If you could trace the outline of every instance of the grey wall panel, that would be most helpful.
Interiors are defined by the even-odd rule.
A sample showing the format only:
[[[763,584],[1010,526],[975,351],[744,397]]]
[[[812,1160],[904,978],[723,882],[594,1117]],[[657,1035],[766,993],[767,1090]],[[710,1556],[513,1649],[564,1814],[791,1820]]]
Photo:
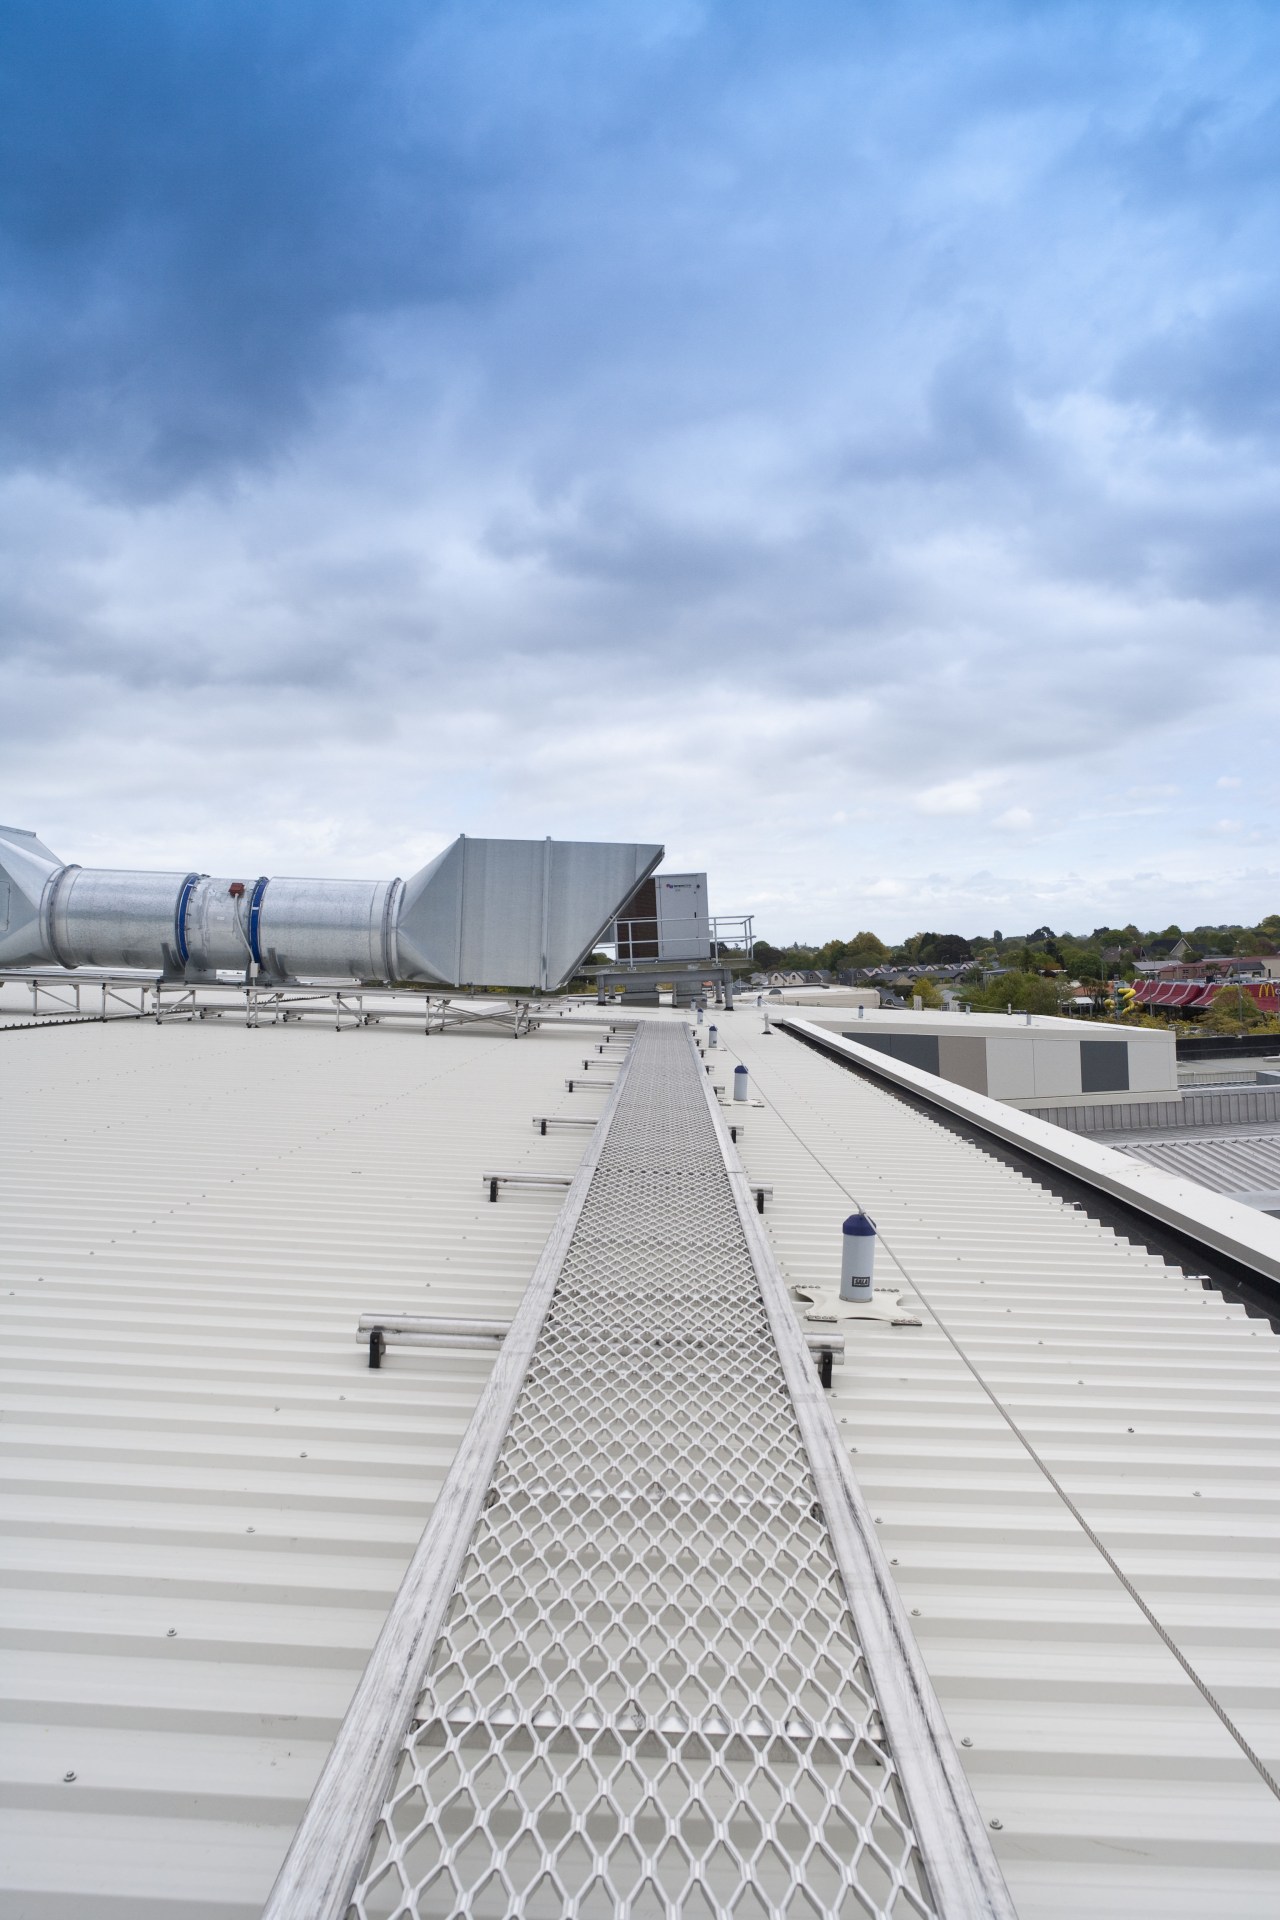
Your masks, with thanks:
[[[896,1035],[893,1040],[892,1057],[923,1071],[940,1075],[940,1050],[939,1037],[935,1035]]]
[[[841,1037],[887,1055],[892,1055],[893,1035],[865,1033],[859,1031],[846,1031]]]
[[[874,1036],[859,1031],[845,1033],[843,1037],[874,1049],[921,1070],[940,1074],[940,1057],[939,1038],[935,1035],[907,1035],[899,1034]]]
[[[1088,1093],[1127,1091],[1129,1087],[1129,1050],[1127,1041],[1103,1041],[1081,1040],[1080,1045],[1081,1077],[1081,1092]]]
[[[985,1095],[988,1091],[988,1085],[985,1037],[977,1036],[939,1036],[939,1069],[941,1077]]]

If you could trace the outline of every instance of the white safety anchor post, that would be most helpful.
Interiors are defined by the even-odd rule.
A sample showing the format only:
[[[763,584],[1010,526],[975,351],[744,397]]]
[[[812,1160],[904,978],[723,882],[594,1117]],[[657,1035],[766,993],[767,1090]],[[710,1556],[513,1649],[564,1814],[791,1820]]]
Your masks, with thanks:
[[[707,1045],[709,1050],[715,1050],[718,1046],[718,1031],[716,1026],[713,1022],[707,1029]]]
[[[763,1032],[768,1035],[772,1030],[771,1026],[768,1005],[763,1006]]]
[[[868,1302],[874,1294],[873,1268],[877,1229],[870,1217],[860,1210],[844,1220],[842,1231],[842,1248],[840,1298],[848,1302]]]
[[[739,1064],[734,1071],[733,1098],[735,1102],[747,1103],[749,1097],[749,1077],[748,1068],[743,1064]]]

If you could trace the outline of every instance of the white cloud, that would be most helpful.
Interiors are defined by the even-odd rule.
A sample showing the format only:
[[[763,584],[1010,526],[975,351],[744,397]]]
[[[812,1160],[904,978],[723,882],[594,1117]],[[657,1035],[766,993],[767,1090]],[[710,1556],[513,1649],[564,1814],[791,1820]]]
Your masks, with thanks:
[[[987,793],[1000,776],[988,774],[973,774],[925,789],[916,795],[914,802],[915,809],[922,814],[935,816],[976,814],[980,811]]]
[[[718,908],[758,907],[764,936],[1050,924],[1245,918],[1280,909],[1280,880],[1266,868],[1224,872],[1212,764],[1250,764],[1251,807],[1275,748],[1279,408],[1266,320],[1235,313],[1280,189],[1254,167],[1250,112],[1221,114],[1192,167],[1167,102],[1266,89],[1280,25],[1261,8],[1223,35],[1207,9],[1174,34],[1097,37],[1088,14],[998,4],[982,12],[874,8],[855,28],[800,3],[759,40],[694,7],[662,55],[571,0],[549,34],[533,10],[469,10],[405,66],[371,9],[351,95],[272,86],[271,52],[252,40],[216,71],[262,77],[205,113],[198,62],[140,42],[129,58],[195,76],[191,165],[161,175],[142,116],[58,112],[16,81],[33,153],[0,328],[15,314],[30,378],[0,507],[10,543],[0,624],[0,813],[43,831],[64,856],[118,864],[406,872],[457,831],[665,838],[673,864],[708,867]],[[225,138],[231,106],[256,130],[266,97],[290,192],[218,197],[239,142]],[[63,203],[80,178],[86,218],[201,238],[164,273],[103,226],[82,256]],[[287,404],[263,408],[266,333],[287,376]],[[1220,218],[1233,168],[1249,168],[1248,219]],[[440,223],[404,245],[406,208]],[[168,97],[146,68],[136,99]],[[233,37],[249,13],[213,9]]]

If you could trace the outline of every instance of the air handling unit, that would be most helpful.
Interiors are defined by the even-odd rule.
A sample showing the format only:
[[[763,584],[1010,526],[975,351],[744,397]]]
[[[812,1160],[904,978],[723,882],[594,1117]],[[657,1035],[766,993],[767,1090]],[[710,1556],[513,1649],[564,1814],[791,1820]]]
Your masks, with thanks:
[[[709,915],[706,872],[647,876],[619,911],[613,938],[619,963],[628,964],[655,961],[701,961],[710,957],[713,950],[713,930]]]
[[[639,884],[650,876],[664,854],[660,845],[460,837],[410,879],[382,881],[260,877],[240,879],[177,871],[159,873],[87,868],[63,863],[31,832],[0,827],[0,969],[40,966],[150,969],[172,978],[211,979],[222,969],[275,982],[303,978],[552,989],[571,977]]]

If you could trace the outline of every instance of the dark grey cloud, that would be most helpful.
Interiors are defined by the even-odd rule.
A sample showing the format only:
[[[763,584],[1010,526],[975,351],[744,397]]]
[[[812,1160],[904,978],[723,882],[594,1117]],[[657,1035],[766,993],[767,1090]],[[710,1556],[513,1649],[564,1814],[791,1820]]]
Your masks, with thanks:
[[[11,461],[83,464],[117,491],[164,488],[210,470],[237,469],[275,453],[283,434],[312,418],[326,385],[362,371],[343,325],[363,313],[478,297],[510,271],[486,232],[484,199],[513,157],[468,151],[447,116],[447,79],[422,52],[424,30],[446,13],[391,0],[260,6],[245,0],[205,0],[175,8],[164,0],[51,0],[47,5],[18,0],[0,19],[0,238],[8,294],[0,321],[4,449]],[[413,93],[405,85],[404,62],[418,52]]]
[[[1005,900],[1018,859],[1029,899],[1059,900],[1086,853],[1101,874],[1226,872],[1218,774],[1250,781],[1230,803],[1244,843],[1268,805],[1266,703],[1274,697],[1277,132],[1278,18],[1265,5],[837,4],[837,0],[552,0],[475,3],[17,0],[0,21],[0,509],[9,537],[0,589],[0,726],[18,811],[68,845],[114,815],[133,855],[213,859],[191,836],[297,863],[377,864],[457,831],[665,832],[678,859],[721,862],[722,885],[780,913],[806,898],[861,923],[921,900]]]

